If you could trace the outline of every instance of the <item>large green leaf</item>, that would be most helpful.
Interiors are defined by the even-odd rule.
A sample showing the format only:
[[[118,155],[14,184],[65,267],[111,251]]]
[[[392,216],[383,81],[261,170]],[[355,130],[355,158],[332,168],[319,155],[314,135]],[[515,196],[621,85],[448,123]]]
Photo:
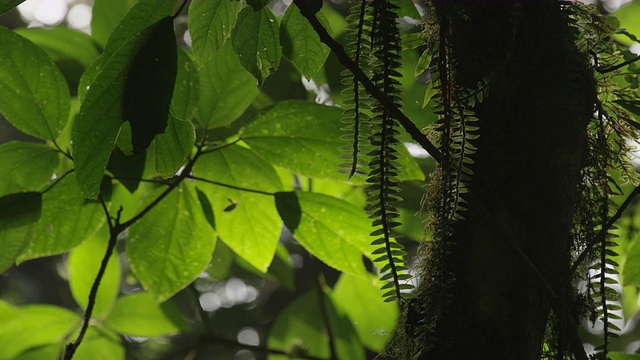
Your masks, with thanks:
[[[103,328],[99,328],[99,329],[90,326],[82,342],[73,357],[76,360],[125,360],[125,350],[121,343],[119,336]]]
[[[30,259],[63,253],[77,246],[98,230],[105,220],[105,215],[98,201],[85,201],[79,192],[75,179],[74,173],[68,175],[47,192],[42,195],[42,215],[35,229],[35,236],[28,242],[18,258],[18,263]]]
[[[100,51],[94,39],[89,35],[83,32],[66,27],[60,26],[53,28],[26,28],[14,29],[15,32],[31,41],[42,49],[55,61],[66,59],[72,59],[76,61],[85,68],[89,67],[96,58],[100,55]]]
[[[282,51],[280,44],[278,20],[268,7],[264,7],[259,10],[255,10],[251,7],[247,7],[238,15],[238,22],[234,30],[232,40],[235,51],[241,64],[257,79],[259,84],[262,85],[267,77],[279,67]]]
[[[206,64],[221,47],[224,42],[230,37],[239,13],[244,5],[240,1],[218,0],[193,0],[190,5],[188,15],[188,24],[193,46],[193,50],[199,64]]]
[[[93,236],[72,251],[68,261],[69,277],[69,283],[73,297],[82,308],[86,309],[90,292],[96,277],[106,250],[109,237],[108,231],[102,231]],[[95,299],[95,306],[93,310],[93,317],[100,318],[104,317],[110,310],[119,292],[120,288],[121,271],[117,251],[110,258]]]
[[[175,87],[171,104],[171,113],[180,120],[189,121],[195,116],[198,104],[199,94],[199,76],[197,65],[193,59],[192,53],[184,49],[179,49],[178,54],[178,69]]]
[[[215,185],[202,181],[198,182],[198,188],[207,195],[215,215],[215,228],[220,238],[238,255],[262,272],[266,272],[275,253],[282,225],[271,196],[252,192],[240,189],[256,190],[272,194],[282,190],[281,181],[272,166],[248,149],[233,145],[202,156],[196,164],[194,174],[198,177],[213,181],[226,186]]]
[[[178,333],[182,330],[188,329],[188,325],[182,317],[178,308],[171,301],[160,304],[156,303],[154,294],[144,292],[138,292],[124,296],[118,299],[109,314],[106,320],[106,325],[120,333],[135,336],[141,336],[148,337],[166,335]]]
[[[369,244],[371,240],[369,234],[371,228],[369,219],[364,211],[345,201],[322,194],[303,192],[282,192],[275,195],[277,208],[286,225],[300,243],[311,253],[327,264],[341,271],[360,276],[367,276],[367,271],[362,260],[362,254],[369,255],[373,249]]]
[[[167,127],[164,133],[156,136],[155,141],[156,144],[155,149],[156,169],[159,175],[165,178],[173,177],[179,168],[184,164],[194,145],[195,137],[195,133],[194,126],[188,121],[179,119],[171,115],[169,119]]]
[[[80,88],[89,87],[85,95],[78,93],[84,99],[73,130],[74,158],[78,181],[82,194],[87,198],[96,198],[99,192],[99,186],[123,120],[124,93],[129,66],[140,49],[153,33],[157,23],[171,14],[174,7],[174,0],[141,0],[131,9],[113,32],[106,45],[104,53],[92,66],[83,77]]]
[[[357,277],[344,273],[336,284],[332,297],[338,306],[343,309],[352,321],[362,343],[376,352],[382,351],[395,327],[399,314],[398,303],[384,302],[380,288],[384,284],[372,275],[365,278]]]
[[[338,159],[340,153],[338,148],[345,144],[339,139],[342,134],[340,121],[343,116],[341,109],[302,101],[282,101],[260,113],[241,133],[241,138],[259,154],[269,162],[306,176],[346,180],[346,175],[337,173],[338,165],[343,161]]]
[[[62,342],[65,337],[68,336],[75,326],[79,325],[80,318],[74,313],[66,309],[49,305],[30,305],[18,308],[11,318],[4,322],[0,323],[0,342],[2,346],[0,353],[0,359],[6,360],[13,359],[18,355],[28,349],[39,346],[53,344]]]
[[[256,82],[252,75],[245,70],[239,62],[234,53],[230,43],[226,43],[212,58],[200,67],[200,90],[198,122],[202,128],[213,128],[229,124],[239,117],[250,105],[259,92]]]
[[[27,134],[47,140],[55,140],[60,134],[68,120],[70,97],[67,83],[59,70],[45,52],[29,41],[4,27],[0,27],[0,41],[3,50],[0,54],[0,113],[17,128]]]
[[[4,13],[14,8],[18,5],[24,1],[25,0],[0,0],[0,14]]]
[[[196,279],[206,268],[210,261],[215,244],[216,237],[215,233],[203,214],[195,189],[191,184],[182,184],[161,201],[144,217],[130,228],[126,248],[132,270],[146,289],[150,290],[155,296],[158,301],[164,301]]]
[[[336,350],[339,359],[347,359],[352,360],[365,359],[364,350],[361,346],[351,322],[347,317],[338,312],[330,296],[324,293],[313,290],[293,301],[276,319],[268,338],[268,347],[285,351],[290,354],[302,354],[322,358],[329,358],[330,354],[328,333],[326,329],[330,327]],[[289,359],[289,356],[277,355],[270,355],[268,360],[280,360]]]
[[[635,239],[627,250],[627,254],[622,273],[623,285],[627,286],[630,285],[640,286],[640,239]]]
[[[0,197],[12,193],[41,190],[42,186],[50,182],[58,163],[58,156],[52,148],[46,145],[32,142],[19,142],[17,141],[0,144]]]
[[[42,199],[41,194],[37,192],[27,192],[23,193],[11,194],[0,198],[0,274],[12,265],[19,254],[29,241],[34,237],[35,231],[35,223],[39,220],[41,215]]]
[[[309,80],[321,69],[330,52],[329,48],[321,42],[319,37],[307,19],[301,13],[297,6],[290,6],[284,16],[280,30],[280,35],[282,46],[284,56],[290,59],[300,70],[305,77]]]
[[[91,28],[92,36],[102,45],[106,44],[109,37],[118,24],[130,8],[134,4],[135,0],[94,0],[92,17],[91,20]]]
[[[336,107],[326,106],[304,101],[282,101],[258,114],[254,120],[241,131],[240,137],[259,154],[269,162],[305,176],[344,181],[349,181],[346,175],[338,172],[338,165],[345,161],[338,158],[342,153],[339,148],[348,144],[340,139],[344,134],[341,121],[343,114],[342,110]],[[399,160],[404,166],[398,178],[404,180],[424,179],[424,174],[415,160],[409,154],[405,146],[398,146]],[[363,183],[365,178],[355,177],[349,180],[356,183]]]

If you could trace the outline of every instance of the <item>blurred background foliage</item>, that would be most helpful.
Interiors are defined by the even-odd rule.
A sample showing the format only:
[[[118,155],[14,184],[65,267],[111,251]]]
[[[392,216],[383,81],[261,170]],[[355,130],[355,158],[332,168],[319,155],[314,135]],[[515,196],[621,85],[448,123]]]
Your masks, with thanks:
[[[361,335],[361,341],[368,347],[366,357],[372,360],[383,347],[387,332],[393,329],[397,315],[396,304],[375,308],[381,294],[358,287],[357,281],[334,270],[310,255],[285,231],[273,263],[266,274],[262,274],[237,256],[221,241],[217,242],[211,267],[190,287],[177,294],[166,311],[181,319],[172,323],[157,323],[135,336],[125,336],[124,342],[127,359],[188,359],[196,348],[200,359],[262,359],[268,355],[257,347],[278,345],[278,340],[297,331],[324,341],[322,336],[303,326],[285,324],[286,314],[293,311],[309,313],[307,326],[318,322],[318,292],[328,287],[333,289],[332,297],[350,299],[341,303],[354,303],[353,309],[345,309],[353,320],[366,322],[377,316],[375,327],[382,324],[384,331],[376,336]],[[100,53],[111,30],[136,0],[27,0],[16,9],[0,17],[0,25],[13,29],[43,48],[59,66],[72,90],[76,89],[82,73]],[[79,313],[81,308],[74,299],[69,283],[69,270],[84,252],[86,261],[99,261],[99,257],[90,249],[92,242],[89,238],[72,257],[67,254],[28,261],[10,269],[0,276],[0,299],[14,305],[41,304],[57,305]],[[342,104],[341,64],[331,54],[323,68],[311,81],[303,80],[290,62],[284,60],[276,72],[266,80],[260,94],[246,113],[231,125],[211,130],[212,139],[223,139],[235,133],[257,111],[277,101],[292,99],[312,100],[325,104]],[[402,241],[410,254],[409,263],[414,262],[419,241],[430,238],[423,231],[427,215],[421,209],[421,201],[428,185],[428,177],[436,163],[406,137],[407,147],[427,176],[425,181],[404,182],[402,186]],[[406,48],[402,72],[404,112],[422,129],[436,120],[432,110],[422,106],[429,74],[415,72],[421,52],[420,46]],[[617,324],[622,330],[621,337],[613,341],[614,350],[631,353],[640,352],[639,284],[627,283],[615,289],[621,294],[623,309]],[[633,271],[640,266],[640,204],[637,199],[619,223],[618,236],[621,273],[626,265]],[[293,177],[284,171],[280,175],[289,182],[295,181],[301,187],[343,198],[360,207],[366,205],[363,189],[337,182]],[[617,0],[593,1],[604,12],[614,12],[623,28],[640,35],[640,0],[630,1]],[[335,37],[341,41],[348,7],[345,0],[325,1],[325,11]],[[400,23],[407,40],[420,30],[421,1],[416,0],[414,9],[407,8]],[[142,288],[129,269],[120,247],[121,294],[130,294]],[[0,117],[0,143],[18,139],[38,141],[18,131]],[[175,24],[179,46],[190,47],[186,12],[176,19]],[[598,345],[602,326],[585,322],[582,331],[583,340]],[[268,5],[276,15],[282,16],[290,1],[274,0]],[[129,307],[141,306],[140,311],[155,311],[144,307],[145,299],[133,299]],[[621,38],[636,53],[640,54],[640,44]],[[199,318],[208,317],[210,328],[202,330]],[[177,333],[169,336],[153,336],[155,331]],[[199,334],[208,334],[211,341],[202,342]],[[634,154],[631,160],[639,164],[640,156]],[[176,323],[192,328],[185,332]],[[128,319],[116,319],[111,322],[115,324]],[[266,344],[270,333],[273,341]],[[631,192],[631,186],[622,189]]]

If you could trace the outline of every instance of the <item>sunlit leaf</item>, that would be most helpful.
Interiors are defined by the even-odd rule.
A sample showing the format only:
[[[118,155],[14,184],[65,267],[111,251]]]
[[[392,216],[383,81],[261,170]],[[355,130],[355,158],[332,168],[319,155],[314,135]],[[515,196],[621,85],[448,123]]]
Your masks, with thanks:
[[[80,90],[85,86],[89,88],[83,97],[83,102],[79,113],[75,121],[73,132],[74,158],[78,181],[82,194],[87,198],[97,198],[101,181],[123,120],[124,92],[129,65],[141,48],[153,33],[154,25],[171,14],[174,7],[174,0],[141,0],[132,8],[118,25],[109,38],[104,53],[84,75],[81,81]]]
[[[330,352],[327,328],[329,325],[339,359],[345,359],[356,360],[365,358],[364,351],[358,340],[350,320],[344,315],[339,313],[330,297],[325,294],[316,290],[311,290],[288,305],[283,312],[278,315],[270,332],[267,342],[269,348],[279,349],[293,355],[313,356],[319,358],[329,358]],[[280,355],[270,355],[268,360],[281,360],[288,359],[291,357]]]
[[[636,239],[630,246],[627,250],[627,259],[624,265],[623,272],[622,270],[623,285],[627,286],[631,285],[640,286],[640,240]]]
[[[12,193],[41,190],[44,185],[50,182],[58,163],[58,156],[52,148],[46,145],[32,142],[21,142],[16,141],[0,144],[0,197]]]
[[[194,54],[200,64],[206,64],[221,47],[224,42],[230,37],[239,13],[244,5],[240,1],[218,0],[193,0],[190,5],[188,15],[188,21],[189,29],[192,40]]]
[[[202,128],[213,128],[229,124],[239,117],[250,105],[259,92],[256,81],[250,73],[242,67],[235,55],[230,43],[226,43],[212,58],[200,67],[200,89],[198,122]]]
[[[178,308],[171,301],[160,304],[157,303],[153,294],[145,292],[138,292],[121,297],[117,300],[109,314],[106,320],[106,325],[120,333],[135,336],[141,336],[148,337],[174,334],[187,329],[188,325],[182,317]]]
[[[67,83],[58,68],[45,52],[29,41],[10,30],[0,27],[0,41],[3,51],[0,52],[0,104],[0,113],[17,128],[27,134],[47,140],[55,140],[60,134],[68,120],[70,96]]]
[[[215,244],[216,235],[204,215],[194,187],[190,184],[182,184],[161,201],[144,217],[138,222],[131,226],[126,248],[132,270],[146,289],[150,290],[155,296],[158,301],[164,301],[196,279],[206,268],[210,261]]]
[[[381,295],[380,288],[382,284],[376,277],[372,275],[366,278],[358,277],[343,273],[335,287],[332,296],[337,305],[343,309],[352,321],[362,343],[376,352],[381,352],[390,337],[399,315],[398,304],[385,302]]]
[[[199,82],[198,69],[191,53],[184,49],[178,49],[178,69],[174,91],[170,109],[172,115],[181,120],[186,121],[191,121],[195,114],[197,109],[199,96]]]
[[[203,181],[197,181],[198,188],[207,195],[215,215],[215,228],[220,238],[238,255],[262,272],[266,272],[275,253],[282,225],[272,198],[269,194],[282,190],[282,185],[278,176],[272,166],[248,149],[233,145],[202,156],[198,161],[193,171],[197,177],[216,182],[221,185],[210,184]],[[253,193],[249,190],[265,192],[268,194]]]
[[[30,305],[18,308],[13,317],[4,322],[0,323],[0,341],[2,348],[0,359],[13,359],[25,350],[39,346],[60,343],[72,331],[74,327],[79,325],[80,318],[76,314],[69,310],[55,306],[49,305]]]
[[[75,178],[75,174],[69,174],[48,191],[42,195],[42,215],[35,229],[35,236],[26,244],[24,249],[18,258],[18,262],[40,257],[63,253],[75,247],[98,230],[105,220],[105,215],[98,201],[86,201],[79,192]]]
[[[82,308],[86,309],[90,292],[105,254],[109,237],[108,231],[103,231],[93,236],[72,251],[68,261],[69,275],[69,283],[73,297]],[[117,251],[110,258],[95,299],[95,305],[93,311],[93,317],[100,318],[104,317],[109,311],[119,293],[121,273]]]
[[[0,273],[3,272],[12,265],[22,250],[35,235],[35,224],[40,219],[42,204],[42,197],[40,193],[36,192],[27,192],[23,193],[12,194],[0,197]]]
[[[362,254],[370,254],[371,250],[369,233],[371,229],[369,220],[365,212],[345,201],[322,194],[303,192],[276,193],[276,203],[278,210],[286,225],[300,243],[311,253],[327,264],[341,271],[361,276],[368,276],[362,260]]]
[[[290,6],[287,10],[282,21],[281,31],[280,36],[282,45],[283,55],[291,60],[301,71],[304,76],[309,80],[320,70],[327,58],[330,51],[328,47],[320,41],[319,37],[307,19],[301,13],[297,6]]]
[[[254,120],[241,130],[240,137],[260,155],[273,164],[280,166],[302,175],[316,178],[331,179],[347,182],[358,183],[364,183],[364,178],[353,177],[350,181],[347,175],[338,172],[338,165],[345,161],[338,157],[343,153],[338,149],[347,144],[339,138],[345,133],[340,129],[345,125],[340,122],[344,114],[340,108],[301,101],[282,101],[258,114]],[[403,172],[397,177],[401,180],[424,179],[424,174],[417,163],[409,154],[405,146],[398,146],[399,157],[398,161],[404,164]]]
[[[111,332],[103,328],[97,329],[90,326],[82,342],[73,357],[74,360],[125,360],[125,350],[118,335]]]
[[[168,122],[167,127],[164,133],[157,136],[155,140],[156,145],[155,147],[156,169],[159,175],[165,178],[168,178],[176,174],[177,170],[183,165],[188,156],[191,152],[195,141],[195,131],[193,125],[188,120],[181,120],[171,115]]]
[[[278,20],[268,7],[263,7],[259,10],[255,10],[251,7],[247,7],[238,15],[238,22],[234,30],[232,38],[233,46],[240,62],[258,81],[261,86],[267,77],[277,69],[280,63],[282,53],[279,36],[279,27]]]

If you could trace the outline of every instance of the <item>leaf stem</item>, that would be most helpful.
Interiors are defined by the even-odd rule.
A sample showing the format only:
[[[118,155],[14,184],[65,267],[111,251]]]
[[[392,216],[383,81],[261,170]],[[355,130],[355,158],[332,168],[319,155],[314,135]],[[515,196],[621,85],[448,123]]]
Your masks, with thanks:
[[[259,190],[241,187],[233,185],[223,183],[194,176],[188,176],[188,178],[193,180],[200,181],[211,184],[219,186],[247,192],[260,194],[265,195],[273,196],[276,194],[270,192]]]

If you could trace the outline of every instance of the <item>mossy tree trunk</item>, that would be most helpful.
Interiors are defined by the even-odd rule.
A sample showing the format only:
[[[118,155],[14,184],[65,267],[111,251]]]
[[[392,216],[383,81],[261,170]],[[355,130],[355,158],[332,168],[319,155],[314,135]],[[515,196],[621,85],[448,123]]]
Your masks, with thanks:
[[[558,0],[505,0],[499,1],[433,0],[439,23],[447,35],[447,45],[453,65],[449,70],[454,83],[473,89],[480,80],[488,79],[488,95],[473,108],[480,124],[479,137],[473,144],[479,149],[473,156],[473,176],[469,184],[470,192],[486,206],[492,216],[526,254],[556,293],[562,294],[570,263],[571,231],[587,146],[587,124],[594,111],[595,83],[585,61],[574,46],[574,35]],[[472,209],[463,213],[464,219],[453,223],[451,235],[443,243],[450,244],[450,254],[429,250],[428,260],[446,269],[437,270],[451,275],[452,280],[446,289],[438,289],[444,282],[431,282],[425,278],[420,291],[424,317],[422,322],[432,326],[431,346],[419,356],[425,359],[539,359],[552,304],[529,268],[509,244],[500,240],[498,234]],[[425,298],[445,291],[447,302]]]

